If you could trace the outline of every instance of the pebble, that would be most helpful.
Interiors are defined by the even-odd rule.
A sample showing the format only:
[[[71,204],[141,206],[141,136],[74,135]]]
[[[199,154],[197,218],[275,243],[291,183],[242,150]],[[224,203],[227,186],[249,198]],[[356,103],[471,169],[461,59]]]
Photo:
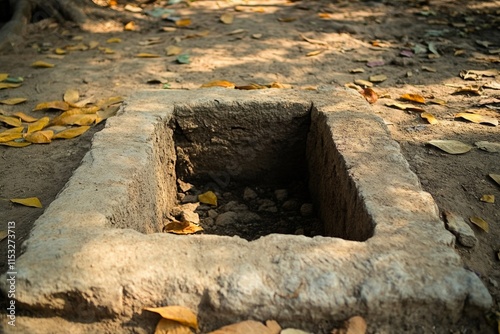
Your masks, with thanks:
[[[196,213],[192,211],[188,210],[183,210],[181,214],[181,221],[186,222],[190,222],[195,224],[199,224],[199,215]]]
[[[258,196],[258,194],[252,189],[248,187],[247,187],[244,189],[243,198],[245,201],[249,201],[257,198]]]
[[[188,195],[184,195],[186,196],[181,200],[181,203],[194,203],[198,202],[198,196],[189,194]]]
[[[259,205],[258,211],[274,212],[274,213],[278,211],[278,210],[275,203],[271,200],[267,199],[263,199],[259,201],[260,207]]]
[[[212,209],[210,211],[209,209],[207,213],[208,217],[215,219],[218,215],[219,215],[217,211]]]
[[[214,224],[215,222],[214,218],[208,217],[201,220],[201,225],[206,226],[210,226]]]
[[[177,179],[177,181],[179,188],[183,193],[187,192],[195,187],[192,184],[185,182],[180,179]]]
[[[311,216],[313,213],[313,204],[309,203],[304,203],[300,208],[300,214],[304,217]]]
[[[230,201],[221,208],[224,211],[244,211],[248,210],[248,206],[247,206],[244,204],[239,203],[236,201]]]
[[[239,215],[235,212],[229,211],[221,214],[217,217],[216,222],[215,220],[216,225],[223,226],[231,225],[236,223],[238,216]]]
[[[279,190],[275,190],[274,194],[275,194],[276,199],[281,202],[285,201],[288,197],[288,191],[285,189],[277,189]]]
[[[456,236],[458,242],[464,246],[470,248],[475,246],[477,242],[477,238],[475,236],[474,232],[470,226],[465,221],[462,217],[452,213],[446,210],[444,214],[445,215],[447,224],[447,229],[451,232]]]
[[[238,221],[239,221],[243,223],[249,223],[254,221],[258,221],[262,218],[259,215],[253,212],[249,211],[243,211],[238,213]]]
[[[293,233],[296,235],[304,235],[305,231],[304,233],[304,229],[300,228],[299,228]]]
[[[282,206],[282,209],[286,211],[292,211],[297,209],[298,205],[297,201],[293,200],[288,200],[284,202]]]

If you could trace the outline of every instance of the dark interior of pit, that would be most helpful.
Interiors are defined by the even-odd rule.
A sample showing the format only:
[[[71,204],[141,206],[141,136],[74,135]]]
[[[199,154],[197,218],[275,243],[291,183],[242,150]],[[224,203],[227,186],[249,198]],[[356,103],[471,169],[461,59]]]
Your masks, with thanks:
[[[262,236],[274,233],[313,236],[319,235],[340,237],[345,239],[363,241],[372,236],[373,228],[353,182],[347,174],[342,157],[336,150],[329,128],[325,121],[312,125],[311,116],[312,104],[280,101],[259,102],[247,101],[242,103],[233,101],[225,102],[214,100],[197,105],[188,103],[174,106],[174,118],[168,126],[173,129],[176,154],[176,177],[178,185],[178,205],[170,210],[166,215],[167,232],[172,232],[168,222],[192,222],[204,228],[199,233],[234,236],[236,235],[248,240],[255,240]],[[207,191],[213,191],[217,197],[217,205],[199,203],[199,195]],[[325,163],[326,168],[317,168],[318,164]],[[309,188],[314,192],[310,197]]]

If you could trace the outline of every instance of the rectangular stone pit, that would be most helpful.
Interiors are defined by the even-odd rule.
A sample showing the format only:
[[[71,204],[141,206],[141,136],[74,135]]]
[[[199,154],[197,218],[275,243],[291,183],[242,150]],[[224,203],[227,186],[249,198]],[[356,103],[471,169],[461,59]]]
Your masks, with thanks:
[[[462,317],[473,317],[492,305],[491,297],[477,276],[463,269],[460,258],[453,250],[454,237],[445,230],[432,197],[424,192],[380,118],[370,113],[370,107],[353,91],[325,87],[315,92],[275,89],[243,92],[229,89],[211,89],[192,91],[145,91],[136,94],[125,103],[118,116],[109,120],[105,129],[95,135],[92,147],[64,189],[38,220],[17,264],[17,305],[39,318],[24,322],[25,330],[31,330],[44,321],[59,316],[85,332],[98,330],[104,326],[114,332],[150,333],[158,318],[141,309],[152,306],[183,305],[197,311],[203,332],[243,319],[276,320],[284,327],[296,327],[316,333],[328,333],[338,322],[355,315],[365,316],[371,332],[416,333],[436,325],[445,328]],[[177,201],[177,177],[204,177],[227,175],[231,180],[250,183],[265,180],[307,178],[311,195],[323,227],[322,236],[271,234],[250,242],[238,237],[211,235],[177,235],[162,233],[165,217]],[[0,282],[3,292],[8,289],[4,276]]]

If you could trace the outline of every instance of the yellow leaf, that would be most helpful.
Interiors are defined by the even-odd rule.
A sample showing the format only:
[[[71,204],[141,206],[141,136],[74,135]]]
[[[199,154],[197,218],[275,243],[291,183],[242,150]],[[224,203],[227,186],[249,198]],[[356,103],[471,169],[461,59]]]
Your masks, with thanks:
[[[423,118],[427,120],[429,124],[437,124],[439,122],[435,117],[435,116],[430,113],[426,112],[423,112],[419,115]]]
[[[111,38],[106,41],[108,43],[120,43],[123,41],[119,38],[115,37],[116,38]]]
[[[233,89],[235,88],[235,84],[231,82],[223,80],[216,80],[204,84],[200,87],[202,88],[215,87],[223,87]]]
[[[32,110],[35,111],[49,109],[54,109],[61,110],[65,111],[69,109],[69,105],[66,102],[62,101],[48,101],[50,102],[45,102],[37,104],[37,106]]]
[[[72,104],[77,103],[80,98],[78,90],[74,89],[69,89],[64,93],[63,100],[69,104]]]
[[[494,203],[495,201],[495,196],[493,195],[484,195],[479,199],[482,201],[488,203]]]
[[[7,146],[20,148],[25,147],[31,145],[31,143],[29,142],[24,141],[24,142],[9,141],[4,143],[0,142],[0,146],[1,145]]]
[[[382,82],[386,80],[387,80],[387,76],[382,74],[378,75],[373,75],[369,77],[369,81],[372,82],[377,83]]]
[[[496,118],[477,114],[471,113],[458,113],[453,116],[456,118],[462,118],[474,123],[484,123],[495,126],[498,126],[498,121]]]
[[[44,128],[48,125],[50,121],[49,117],[43,117],[35,122],[28,125],[27,132],[28,133],[30,133],[42,130]]]
[[[225,13],[221,15],[220,20],[222,23],[227,24],[232,24],[234,20],[234,15],[230,13]]]
[[[37,197],[32,197],[28,198],[14,198],[9,200],[14,203],[19,204],[26,206],[38,208],[42,208],[42,205],[40,201]]]
[[[447,102],[443,100],[439,99],[432,99],[427,101],[430,102],[428,103],[439,105],[443,105],[443,106],[447,104]]]
[[[54,134],[53,131],[47,130],[43,131],[39,131],[31,133],[25,134],[24,137],[25,140],[31,143],[41,144],[50,143]]]
[[[181,306],[163,306],[165,307],[149,308],[145,308],[145,310],[159,314],[165,319],[171,320],[192,328],[196,330],[198,329],[197,315],[193,311],[188,308]]]
[[[115,96],[105,99],[103,99],[97,102],[96,105],[103,109],[108,107],[114,104],[120,103],[124,101],[123,97],[119,96]]]
[[[271,330],[262,323],[258,321],[252,320],[248,320],[225,326],[217,330],[213,331],[207,334],[270,334]],[[280,332],[282,333],[286,333],[286,329]],[[296,333],[300,333],[297,330]]]
[[[201,203],[217,206],[217,197],[215,193],[211,191],[208,191],[204,193],[199,195],[198,194],[198,199]]]
[[[372,87],[373,85],[374,84],[370,82],[365,80],[360,79],[356,79],[354,82],[355,84],[365,87]]]
[[[192,22],[191,19],[180,19],[182,20],[177,20],[175,23],[177,27],[185,27],[191,25]]]
[[[500,187],[500,174],[489,174],[489,175]]]
[[[468,152],[472,149],[472,146],[466,144],[459,141],[451,140],[432,140],[427,143],[429,144],[439,148],[447,153],[452,154],[462,154]]]
[[[91,126],[79,126],[81,127],[76,127],[64,130],[57,133],[53,136],[53,139],[69,139],[74,138],[81,135],[87,131],[90,127]]]
[[[300,36],[303,40],[309,42],[307,43],[315,44],[319,45],[328,46],[328,43],[323,41],[309,38],[302,34],[300,34]]]
[[[41,61],[37,61],[31,64],[31,66],[35,68],[52,68],[56,65],[47,62]]]
[[[363,73],[366,71],[362,68],[355,68],[350,70],[349,69],[349,73],[355,73],[353,74],[359,73]]]
[[[385,106],[396,108],[402,110],[406,110],[418,112],[425,112],[425,110],[423,109],[410,104],[401,103],[393,102],[387,102],[386,104],[385,102]]]
[[[58,48],[57,47],[54,51],[55,54],[59,55],[63,55],[67,53],[64,49]]]
[[[9,74],[7,73],[0,73],[0,82],[3,81],[8,78]]]
[[[264,89],[269,88],[266,86],[253,83],[249,84],[251,85],[235,86],[235,89],[242,90],[249,90]]]
[[[12,98],[8,99],[0,100],[0,104],[13,105],[19,104],[24,102],[28,100],[25,98]]]
[[[11,128],[4,131],[0,132],[0,136],[9,134],[20,133],[24,130],[24,127],[22,126],[19,127]]]
[[[89,42],[89,49],[93,49],[97,48],[97,47],[99,44],[99,42],[97,41],[93,40]]]
[[[64,117],[62,117],[55,123],[54,124],[54,120],[52,124],[59,125],[90,125],[94,124],[97,118],[97,114],[76,114],[74,115],[68,115]]]
[[[474,86],[468,85],[470,86],[462,86],[457,88],[453,93],[454,94],[473,94],[478,96],[482,95],[480,86]]]
[[[0,82],[0,89],[13,88],[17,88],[21,86],[21,83],[8,83]]]
[[[481,218],[476,216],[472,216],[474,217],[470,217],[469,219],[473,224],[477,226],[483,230],[488,233],[489,231],[489,227],[488,223]]]
[[[109,48],[101,47],[99,47],[100,52],[101,51],[105,54],[114,54],[115,52],[115,51]]]
[[[171,56],[180,54],[182,52],[182,48],[179,47],[174,45],[170,45],[166,47],[165,50],[167,56]]]
[[[181,235],[193,234],[199,231],[202,231],[203,229],[202,227],[191,222],[183,222],[176,221],[169,223],[165,226],[164,231],[168,233],[180,234]]]
[[[421,104],[425,104],[425,98],[420,95],[416,94],[403,94],[400,98],[404,100],[406,100],[419,103]]]
[[[157,58],[161,56],[159,54],[145,53],[139,53],[135,55],[137,56],[135,57],[142,58]]]
[[[271,84],[267,85],[268,88],[283,89],[290,89],[293,87],[289,84],[284,84],[277,82],[272,82]]]
[[[8,116],[0,115],[0,122],[2,122],[8,125],[10,125],[16,127],[20,127],[22,124],[19,118],[13,117]]]
[[[317,50],[309,52],[305,55],[308,57],[310,57],[318,55],[324,52],[326,50]]]
[[[129,22],[124,26],[124,30],[128,31],[132,31],[135,30],[136,27],[135,22],[131,21]]]
[[[7,131],[3,131],[5,132],[0,133],[0,143],[5,143],[10,142],[17,139],[23,138],[23,134],[21,132],[15,133],[4,133]]]
[[[158,323],[155,330],[154,334],[192,334],[192,330],[188,327],[181,324],[175,321],[170,320],[162,318]]]
[[[20,111],[18,111],[12,114],[12,116],[14,116],[19,117],[23,122],[30,123],[35,122],[39,119],[37,118],[29,116],[31,115],[26,115],[26,114]]]

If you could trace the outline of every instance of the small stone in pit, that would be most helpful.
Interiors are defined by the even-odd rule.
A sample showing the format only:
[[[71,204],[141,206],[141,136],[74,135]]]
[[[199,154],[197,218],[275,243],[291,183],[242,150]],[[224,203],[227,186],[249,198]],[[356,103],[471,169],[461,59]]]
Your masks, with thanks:
[[[276,199],[281,202],[285,201],[288,197],[288,191],[285,189],[277,189],[279,190],[275,190],[274,194],[275,194]]]
[[[258,197],[258,194],[252,189],[248,187],[247,187],[244,189],[243,198],[245,201],[249,201]]]
[[[186,195],[181,201],[181,203],[194,203],[198,202],[198,196],[189,194],[190,195]]]
[[[216,225],[223,226],[232,225],[236,222],[238,215],[236,212],[229,211],[219,215],[216,220]]]
[[[194,188],[194,186],[192,184],[185,182],[180,179],[177,179],[177,182],[180,190],[184,193]]]
[[[309,203],[304,203],[300,208],[300,214],[305,217],[310,216],[313,214],[313,204]]]
[[[208,217],[215,219],[219,214],[218,213],[218,212],[212,209],[207,212]]]
[[[300,228],[298,228],[295,232],[294,234],[297,235],[304,235],[304,229]]]
[[[292,211],[297,209],[298,208],[298,204],[297,201],[293,200],[286,200],[288,201],[284,202],[282,206],[283,210],[288,211]]]

